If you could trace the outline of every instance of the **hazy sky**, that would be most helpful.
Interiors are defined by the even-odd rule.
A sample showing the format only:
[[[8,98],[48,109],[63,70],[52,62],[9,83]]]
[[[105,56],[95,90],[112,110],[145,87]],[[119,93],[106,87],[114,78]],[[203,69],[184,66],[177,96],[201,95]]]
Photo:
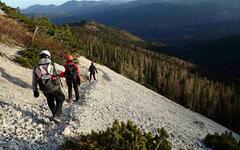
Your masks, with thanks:
[[[10,6],[15,7],[25,8],[31,5],[38,4],[44,4],[42,5],[52,4],[59,5],[67,1],[70,1],[68,0],[0,0],[1,2],[5,2],[6,4]]]

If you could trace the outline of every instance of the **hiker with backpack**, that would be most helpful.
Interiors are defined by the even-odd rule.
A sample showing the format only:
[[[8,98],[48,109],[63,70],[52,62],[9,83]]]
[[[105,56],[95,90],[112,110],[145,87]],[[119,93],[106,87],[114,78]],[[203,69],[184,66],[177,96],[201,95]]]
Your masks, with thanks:
[[[90,75],[89,80],[90,82],[92,78],[93,75],[94,80],[96,80],[95,75],[95,73],[98,73],[96,68],[93,62],[91,62],[91,64],[89,68]]]
[[[65,71],[64,76],[66,79],[66,81],[68,88],[69,103],[70,102],[72,101],[72,88],[74,88],[76,101],[78,101],[80,99],[79,92],[79,87],[81,83],[80,79],[81,79],[80,69],[78,65],[79,64],[74,63],[73,61],[74,59],[72,55],[67,55],[66,58],[66,63],[64,65]]]
[[[60,86],[61,82],[58,76],[63,72],[65,71],[63,67],[61,69],[60,65],[56,64],[51,61],[51,55],[49,51],[47,50],[43,50],[39,53],[41,58],[38,64],[34,67],[33,72],[32,85],[34,96],[35,98],[39,97],[39,94],[37,86],[39,86],[40,89],[43,93],[47,100],[48,105],[52,113],[52,117],[51,119],[55,122],[60,122],[59,118],[62,112],[62,108],[65,97],[64,93],[62,91]]]

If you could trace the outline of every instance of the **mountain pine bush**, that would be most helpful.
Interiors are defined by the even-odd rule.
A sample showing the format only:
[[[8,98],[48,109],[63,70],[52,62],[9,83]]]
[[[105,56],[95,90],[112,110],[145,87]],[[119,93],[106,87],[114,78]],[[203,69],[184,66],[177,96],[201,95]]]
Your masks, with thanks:
[[[171,145],[167,139],[168,135],[165,129],[161,128],[162,129],[158,129],[158,131],[156,135],[154,135],[150,132],[141,131],[132,121],[127,121],[127,123],[121,122],[121,123],[117,120],[115,120],[111,128],[107,128],[107,130],[105,131],[94,132],[93,130],[91,134],[83,135],[83,134],[79,137],[77,138],[81,140],[70,140],[66,141],[62,146],[61,144],[61,150],[70,150],[68,149],[74,150],[85,149],[83,150],[92,149],[101,149],[122,150],[122,149],[129,150],[161,150],[169,150],[171,149]]]
[[[219,135],[216,133],[215,135],[211,135],[209,134],[205,137],[204,142],[204,144],[214,150],[240,150],[240,141],[238,141],[233,137],[231,132],[226,132],[221,135]]]

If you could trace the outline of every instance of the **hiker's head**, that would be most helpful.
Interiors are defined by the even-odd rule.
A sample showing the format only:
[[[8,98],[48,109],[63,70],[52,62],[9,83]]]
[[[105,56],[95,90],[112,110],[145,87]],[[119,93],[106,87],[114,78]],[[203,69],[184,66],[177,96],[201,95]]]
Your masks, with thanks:
[[[72,55],[68,55],[67,54],[66,59],[68,62],[72,62],[74,58],[73,57]]]
[[[51,55],[49,51],[47,50],[42,50],[40,53],[40,57],[43,58],[51,58]]]
[[[94,62],[91,62],[91,65],[94,65]]]

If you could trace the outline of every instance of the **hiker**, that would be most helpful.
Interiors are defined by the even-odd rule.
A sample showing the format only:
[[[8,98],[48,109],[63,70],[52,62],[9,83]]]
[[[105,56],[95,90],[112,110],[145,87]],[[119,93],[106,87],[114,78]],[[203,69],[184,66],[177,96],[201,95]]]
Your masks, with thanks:
[[[89,79],[90,78],[89,80],[91,81],[93,75],[94,80],[96,80],[95,75],[95,73],[98,73],[96,67],[95,67],[93,62],[91,62],[91,64],[89,68],[90,75]]]
[[[33,72],[32,85],[34,96],[35,98],[39,97],[39,94],[37,86],[38,84],[41,91],[42,91],[47,100],[48,105],[52,113],[52,120],[59,123],[60,119],[59,118],[62,112],[62,108],[65,97],[64,93],[62,91],[60,86],[61,82],[58,76],[61,73],[65,71],[63,67],[61,69],[60,65],[56,64],[51,61],[51,55],[49,51],[47,50],[43,50],[39,53],[41,58],[38,64],[34,67]]]
[[[68,87],[68,94],[69,98],[68,101],[71,102],[72,100],[72,88],[74,88],[76,101],[78,101],[80,99],[79,94],[79,88],[81,81],[80,82],[81,77],[80,70],[79,65],[73,62],[74,59],[72,55],[67,55],[66,58],[66,63],[64,64],[65,70],[64,77],[66,78],[66,82]]]

